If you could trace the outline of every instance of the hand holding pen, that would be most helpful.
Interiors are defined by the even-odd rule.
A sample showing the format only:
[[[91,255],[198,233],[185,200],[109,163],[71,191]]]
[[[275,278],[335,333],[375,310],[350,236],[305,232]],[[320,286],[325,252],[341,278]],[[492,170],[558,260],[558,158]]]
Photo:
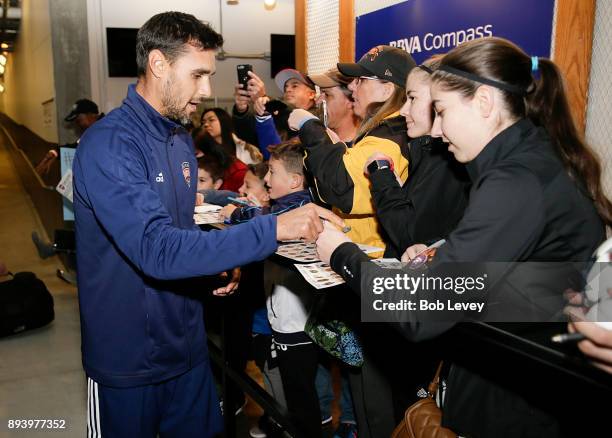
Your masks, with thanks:
[[[612,322],[600,323],[584,321],[585,322],[573,322],[569,324],[568,328],[570,335],[577,339],[581,338],[578,342],[578,348],[587,356],[592,360],[594,365],[611,374],[612,374]]]
[[[240,206],[250,206],[261,207],[261,204],[254,195],[248,195],[245,197],[241,197],[237,198],[231,197],[226,198],[231,202]]]

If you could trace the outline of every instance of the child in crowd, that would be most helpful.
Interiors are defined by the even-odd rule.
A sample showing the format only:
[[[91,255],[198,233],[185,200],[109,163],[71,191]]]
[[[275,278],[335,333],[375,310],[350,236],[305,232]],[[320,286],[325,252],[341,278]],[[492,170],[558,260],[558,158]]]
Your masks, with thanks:
[[[282,406],[286,406],[285,398],[279,369],[271,359],[272,330],[268,319],[267,310],[265,302],[263,262],[256,262],[242,268],[243,276],[243,283],[249,287],[248,293],[250,306],[254,310],[252,314],[252,326],[251,330],[253,359],[262,373],[265,390]],[[252,205],[244,209],[270,206],[270,197],[265,182],[265,178],[268,172],[268,162],[263,162],[256,164],[249,164],[243,185],[239,189],[240,199]],[[273,433],[276,428],[273,422],[265,414],[259,421],[258,425],[250,429],[250,437],[263,437]],[[229,202],[220,214],[228,219],[239,208]],[[224,193],[222,190],[217,193]]]
[[[219,190],[223,183],[224,171],[218,161],[207,156],[203,155],[197,158],[198,166],[197,191],[196,196],[196,205],[201,205],[206,202],[216,204],[218,200],[226,201],[228,196],[233,196],[237,195],[235,192]]]
[[[268,166],[268,171],[264,178],[268,191],[269,205],[264,205],[266,202],[261,181],[257,181],[257,175],[253,172],[247,172],[249,179],[241,188],[240,192],[247,195],[245,200],[253,205],[238,207],[234,205],[228,205],[221,211],[221,215],[233,224],[244,222],[262,214],[279,214],[301,206],[311,201],[309,192],[305,187],[305,179],[303,169],[303,153],[299,141],[291,140],[268,148],[271,154]]]
[[[267,262],[265,272],[265,283],[271,286],[272,292],[267,301],[268,317],[272,330],[272,351],[271,360],[275,358],[280,370],[286,403],[289,413],[294,419],[297,429],[306,437],[321,437],[321,423],[318,397],[315,384],[318,361],[318,348],[304,331],[308,315],[310,294],[302,294],[297,290],[290,290],[289,285],[295,273],[272,262]],[[269,169],[264,179],[268,189],[270,204],[258,206],[226,207],[223,215],[235,224],[247,221],[261,214],[278,214],[301,206],[311,201],[310,194],[306,187],[303,164],[303,151],[300,143],[297,139],[269,147],[270,156]]]
[[[250,206],[243,208],[248,209],[254,208],[269,207],[270,203],[270,196],[266,187],[265,178],[268,172],[269,168],[267,161],[262,163],[248,165],[248,169],[244,179],[243,185],[239,189],[240,196],[239,201],[249,202]],[[225,219],[229,220],[233,212],[240,209],[236,205],[229,203],[221,210],[220,215]]]
[[[198,158],[198,172],[197,189],[198,191],[210,189],[219,189],[222,185],[224,172],[221,166],[214,160],[209,159],[203,155],[202,157]]]

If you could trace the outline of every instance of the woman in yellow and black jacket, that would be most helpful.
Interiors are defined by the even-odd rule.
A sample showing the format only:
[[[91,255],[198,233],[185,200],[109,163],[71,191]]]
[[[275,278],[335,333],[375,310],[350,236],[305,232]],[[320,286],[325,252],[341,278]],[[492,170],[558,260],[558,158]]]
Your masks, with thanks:
[[[415,67],[415,62],[407,52],[388,46],[378,46],[373,48],[356,63],[338,63],[340,73],[355,79],[348,85],[354,101],[353,110],[363,121],[352,146],[333,138],[321,121],[306,111],[294,110],[289,119],[290,128],[299,130],[299,136],[306,151],[305,166],[314,177],[317,194],[323,201],[333,206],[336,213],[341,216],[350,227],[349,237],[355,242],[384,248],[385,244],[375,212],[370,192],[370,183],[363,170],[368,158],[375,152],[380,152],[392,158],[396,173],[403,183],[408,177],[408,141],[405,119],[398,113],[405,100],[405,84],[408,73]]]

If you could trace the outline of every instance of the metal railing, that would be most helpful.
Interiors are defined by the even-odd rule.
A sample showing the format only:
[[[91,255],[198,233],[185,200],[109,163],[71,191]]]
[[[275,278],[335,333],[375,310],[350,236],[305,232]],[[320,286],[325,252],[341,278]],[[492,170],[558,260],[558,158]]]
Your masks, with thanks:
[[[287,409],[282,406],[243,370],[237,370],[231,367],[226,356],[226,338],[223,322],[221,330],[220,347],[208,336],[208,348],[212,364],[217,366],[221,372],[224,419],[224,437],[229,438],[236,437],[236,418],[233,414],[238,407],[230,386],[238,387],[262,408],[267,415],[283,429],[283,436],[289,438],[300,436],[290,418]]]

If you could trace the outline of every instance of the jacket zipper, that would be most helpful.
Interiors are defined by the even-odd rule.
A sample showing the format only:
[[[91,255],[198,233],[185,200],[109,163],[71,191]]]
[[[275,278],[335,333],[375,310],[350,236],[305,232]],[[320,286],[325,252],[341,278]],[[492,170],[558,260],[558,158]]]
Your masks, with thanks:
[[[174,194],[175,208],[176,213],[177,217],[178,226],[181,227],[181,221],[179,208],[178,201],[178,194],[176,190],[176,186],[175,175],[171,163],[170,158],[170,154],[169,150],[174,147],[174,139],[176,132],[176,128],[172,130],[168,148],[168,142],[166,145],[166,152],[167,164],[170,171],[171,176],[170,178]],[[188,366],[191,370],[191,346],[188,333],[187,314],[187,298],[183,297],[184,304],[183,313],[183,317],[185,333],[185,337],[187,342],[188,348]]]
[[[171,182],[174,194],[175,208],[176,213],[177,217],[178,226],[180,227],[181,225],[178,201],[178,194],[176,190],[176,184],[174,172],[171,164],[168,143],[167,141],[166,146],[166,152],[167,164],[170,171],[171,177]],[[170,148],[173,148],[174,144],[174,137],[177,129],[173,129],[171,133],[169,144]]]

